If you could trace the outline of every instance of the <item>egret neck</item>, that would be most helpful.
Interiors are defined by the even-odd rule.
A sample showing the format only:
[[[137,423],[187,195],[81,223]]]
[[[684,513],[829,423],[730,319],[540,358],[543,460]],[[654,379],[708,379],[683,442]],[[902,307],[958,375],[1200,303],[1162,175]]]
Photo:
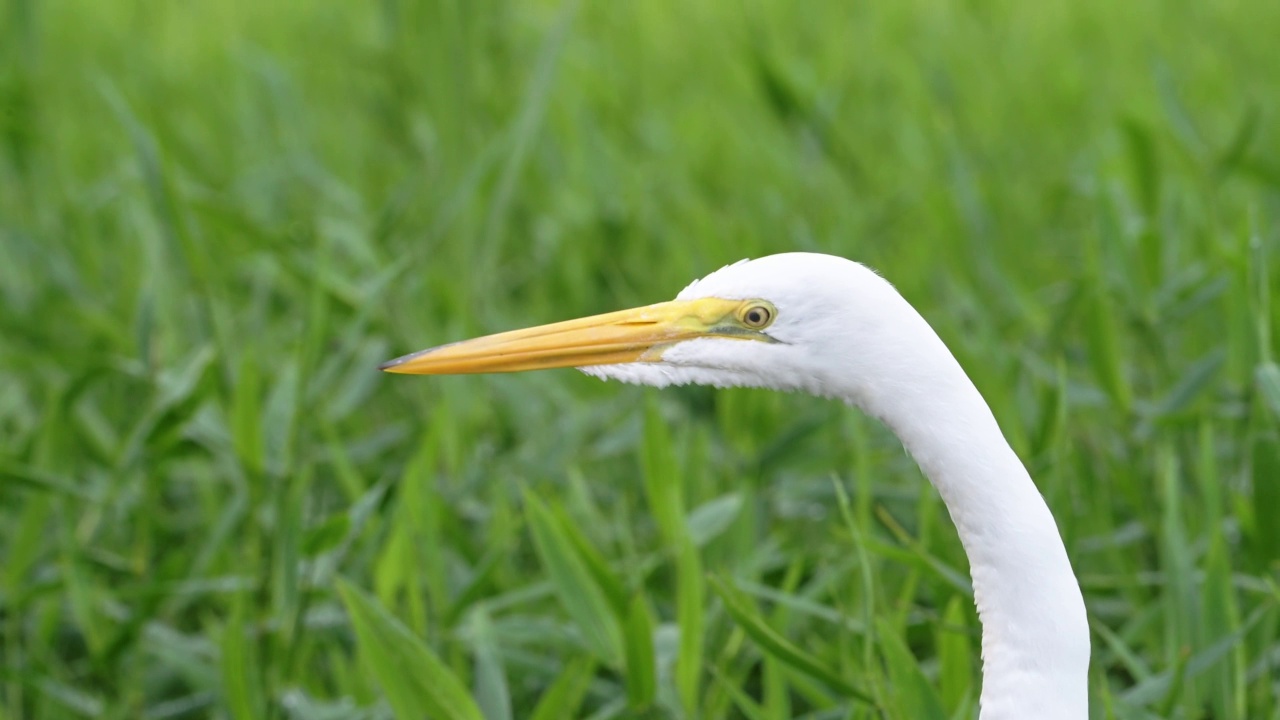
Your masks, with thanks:
[[[1086,614],[1081,592],[1052,514],[1024,466],[1006,440],[985,400],[933,331],[919,327],[913,336],[920,341],[914,356],[898,365],[904,376],[864,392],[853,389],[842,398],[880,419],[895,433],[944,500],[969,560],[975,602],[982,626],[983,683],[980,703],[982,720],[1082,720],[1088,717],[1087,672],[1090,648]]]

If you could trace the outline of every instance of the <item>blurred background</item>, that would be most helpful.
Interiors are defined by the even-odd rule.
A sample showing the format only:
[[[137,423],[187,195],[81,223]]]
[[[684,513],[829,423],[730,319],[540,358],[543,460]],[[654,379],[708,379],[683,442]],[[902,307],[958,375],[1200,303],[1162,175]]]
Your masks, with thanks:
[[[979,684],[978,633],[965,559],[941,501],[885,428],[836,403],[759,391],[655,390],[601,383],[569,370],[499,377],[403,378],[376,372],[379,361],[448,340],[668,299],[689,281],[737,259],[795,249],[838,253],[875,266],[930,320],[976,381],[1054,510],[1084,589],[1093,630],[1093,718],[1280,718],[1280,471],[1275,258],[1280,254],[1280,4],[1273,2],[910,0],[888,3],[406,1],[356,3],[7,0],[0,6],[0,718],[919,718],[974,718]]]

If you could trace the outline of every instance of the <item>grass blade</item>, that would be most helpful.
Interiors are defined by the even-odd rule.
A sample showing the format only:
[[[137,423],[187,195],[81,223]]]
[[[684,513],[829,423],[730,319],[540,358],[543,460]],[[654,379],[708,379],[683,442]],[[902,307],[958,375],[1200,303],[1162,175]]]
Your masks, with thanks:
[[[678,652],[675,670],[675,680],[682,707],[689,717],[696,717],[703,669],[705,613],[705,583],[701,559],[692,542],[685,541],[677,561],[677,619],[680,635]]]
[[[734,621],[761,647],[762,651],[798,672],[818,680],[842,695],[869,703],[873,703],[871,696],[830,670],[819,660],[793,644],[771,627],[753,607],[749,599],[726,580],[712,576],[710,583]]]
[[[953,595],[947,604],[937,634],[938,657],[940,668],[939,687],[941,704],[951,716],[955,716],[970,695],[970,688],[974,686],[974,652],[966,620],[965,607],[969,601],[962,597]]]
[[[524,497],[528,520],[538,554],[568,615],[578,626],[588,647],[604,662],[614,667],[623,666],[622,637],[618,619],[605,595],[593,577],[586,563],[578,553],[560,522],[552,512],[532,495],[526,492]]]
[[[406,626],[392,616],[372,598],[346,580],[338,579],[338,588],[355,630],[361,653],[370,671],[381,685],[396,716],[402,720],[417,720],[425,715],[435,720],[486,720],[459,679],[422,640],[411,633]]]
[[[470,627],[475,653],[475,698],[486,720],[511,720],[512,716],[511,700],[505,671],[498,654],[494,629],[487,613],[483,608],[478,608],[471,617]]]
[[[649,707],[655,699],[657,683],[653,641],[654,621],[645,597],[641,594],[634,597],[631,603],[625,626],[626,658],[626,684],[629,703],[632,710],[639,712]]]
[[[1258,366],[1255,374],[1258,391],[1267,409],[1274,420],[1280,422],[1280,365],[1268,361]]]
[[[530,716],[530,720],[557,720],[579,716],[579,709],[590,685],[595,669],[595,662],[589,659],[579,658],[567,664],[563,671],[541,697]]]
[[[259,368],[251,353],[246,353],[241,362],[235,385],[231,411],[231,429],[234,447],[249,476],[256,479],[262,477],[265,456],[263,431],[261,423],[261,385]]]
[[[607,562],[599,550],[568,515],[564,507],[556,507],[554,512],[558,525],[607,599],[616,617],[624,617],[628,614],[629,603],[626,590],[623,584],[609,567]]]
[[[650,396],[645,406],[643,441],[643,469],[645,485],[650,509],[664,542],[668,548],[676,548],[685,533],[681,476],[676,458],[672,438],[655,400]]]
[[[741,494],[735,492],[720,497],[702,504],[690,512],[686,521],[688,532],[695,545],[701,547],[723,533],[737,517],[742,508],[743,499]]]
[[[245,618],[247,601],[242,594],[236,601],[235,609],[223,630],[221,653],[222,686],[228,709],[235,720],[254,720],[265,716],[265,705],[261,686],[258,681],[260,670],[254,644],[249,641]]]
[[[896,691],[895,696],[899,699],[900,717],[913,720],[948,720],[938,696],[898,632],[884,618],[877,621],[877,634],[891,681]]]
[[[1214,379],[1219,369],[1225,364],[1226,354],[1220,349],[1215,349],[1193,363],[1179,380],[1156,405],[1155,412],[1156,417],[1172,416],[1183,412],[1200,393],[1209,386],[1210,381]]]

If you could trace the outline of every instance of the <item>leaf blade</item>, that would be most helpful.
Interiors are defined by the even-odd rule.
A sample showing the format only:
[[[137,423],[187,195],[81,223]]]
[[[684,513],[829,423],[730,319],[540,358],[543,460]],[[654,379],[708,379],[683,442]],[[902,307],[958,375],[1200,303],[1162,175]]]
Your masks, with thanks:
[[[425,715],[437,720],[486,720],[463,684],[441,659],[419,638],[413,635],[405,625],[391,615],[371,597],[345,579],[338,579],[338,589],[355,630],[360,649],[383,690],[396,716],[404,720],[417,719]]]

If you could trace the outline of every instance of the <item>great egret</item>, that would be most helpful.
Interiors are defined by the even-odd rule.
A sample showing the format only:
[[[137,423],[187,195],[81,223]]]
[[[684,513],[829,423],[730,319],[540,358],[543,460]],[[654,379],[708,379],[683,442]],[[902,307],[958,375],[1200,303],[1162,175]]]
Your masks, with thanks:
[[[969,559],[975,602],[982,625],[983,684],[980,697],[981,720],[1082,719],[1088,716],[1087,682],[1090,642],[1083,597],[1052,515],[1019,458],[1009,446],[986,402],[933,329],[887,281],[865,266],[837,256],[787,252],[731,265],[687,286],[674,301],[474,339],[424,350],[383,364],[384,371],[414,374],[458,374],[576,367],[593,376],[661,387],[688,383],[769,388],[835,398],[858,407],[892,429],[943,498]]]

